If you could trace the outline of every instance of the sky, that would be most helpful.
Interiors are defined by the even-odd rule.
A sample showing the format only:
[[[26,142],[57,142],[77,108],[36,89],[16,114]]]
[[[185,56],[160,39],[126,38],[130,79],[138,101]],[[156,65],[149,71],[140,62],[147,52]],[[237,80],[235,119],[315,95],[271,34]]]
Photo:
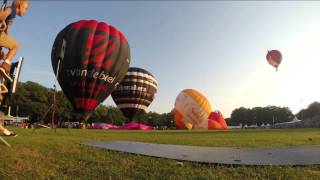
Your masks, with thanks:
[[[177,96],[183,89],[190,88],[195,89],[205,95],[210,102],[213,110],[220,110],[225,117],[229,117],[233,110],[240,107],[252,107],[273,105],[290,108],[294,114],[314,101],[320,101],[320,85],[319,81],[320,69],[320,2],[314,1],[284,1],[280,2],[272,1],[119,1],[68,1],[31,1],[28,13],[23,17],[17,17],[9,33],[20,42],[21,47],[15,59],[21,56],[25,56],[20,82],[33,81],[47,87],[53,87],[55,80],[54,73],[51,66],[51,49],[57,33],[70,23],[83,19],[93,19],[106,22],[116,27],[127,37],[131,50],[131,67],[139,67],[147,70],[153,74],[158,82],[158,91],[154,100],[147,110],[162,113],[171,111]],[[283,55],[283,59],[278,71],[268,64],[265,58],[267,51],[273,49],[279,49]],[[115,105],[110,95],[103,103],[107,105]]]

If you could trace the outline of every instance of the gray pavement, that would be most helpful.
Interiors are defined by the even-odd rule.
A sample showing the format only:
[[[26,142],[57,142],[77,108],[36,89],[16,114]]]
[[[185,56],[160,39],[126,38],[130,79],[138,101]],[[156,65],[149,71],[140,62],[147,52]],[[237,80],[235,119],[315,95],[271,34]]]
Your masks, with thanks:
[[[121,141],[115,141],[111,142],[84,142],[80,144],[111,150],[130,153],[163,158],[185,161],[199,162],[204,163],[227,164],[259,165],[309,165],[320,164],[320,146],[307,146],[297,147],[275,148],[237,148],[215,147],[208,147],[190,146],[178,145],[162,144]]]

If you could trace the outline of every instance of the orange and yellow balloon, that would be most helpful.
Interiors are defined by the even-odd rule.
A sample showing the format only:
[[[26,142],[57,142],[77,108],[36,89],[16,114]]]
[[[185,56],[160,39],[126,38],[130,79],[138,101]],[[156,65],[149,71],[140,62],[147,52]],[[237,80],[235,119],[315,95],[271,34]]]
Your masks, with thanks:
[[[174,120],[175,118],[175,124],[177,129],[208,129],[208,117],[211,111],[211,106],[209,102],[205,96],[199,92],[193,89],[184,89],[177,97],[175,102],[175,106],[173,110]]]

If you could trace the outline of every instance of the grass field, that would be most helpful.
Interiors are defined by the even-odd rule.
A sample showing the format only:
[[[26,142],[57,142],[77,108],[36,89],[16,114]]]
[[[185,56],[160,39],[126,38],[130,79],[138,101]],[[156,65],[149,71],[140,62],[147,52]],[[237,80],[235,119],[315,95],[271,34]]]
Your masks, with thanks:
[[[174,160],[169,160],[109,151],[81,145],[79,143],[85,141],[106,141],[119,140],[188,145],[205,146],[230,147],[276,147],[310,145],[320,145],[320,129],[294,129],[240,130],[218,131],[150,131],[146,132],[132,131],[79,130],[75,129],[70,130],[71,134],[65,129],[57,129],[57,132],[47,129],[41,129],[37,130],[32,134],[32,129],[25,129],[15,128],[14,130],[20,135],[17,137],[4,137],[13,147],[8,149],[4,144],[0,144],[0,179],[118,179],[216,179],[309,179],[320,179],[320,165],[314,166],[293,167],[287,166],[235,166],[204,164],[185,162],[181,165]]]

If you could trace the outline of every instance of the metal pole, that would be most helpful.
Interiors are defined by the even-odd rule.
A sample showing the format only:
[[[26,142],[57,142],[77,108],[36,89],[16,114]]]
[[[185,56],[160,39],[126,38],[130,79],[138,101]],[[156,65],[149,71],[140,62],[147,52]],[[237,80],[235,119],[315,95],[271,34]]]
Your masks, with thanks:
[[[274,114],[273,116],[273,127],[274,125]]]
[[[52,102],[52,110],[51,123],[51,127],[52,129],[55,128],[55,106],[56,100],[55,95],[56,97],[56,91],[54,90]]]
[[[300,117],[302,121],[303,119],[303,100],[301,98],[301,108],[300,109],[301,113],[301,117]]]
[[[53,129],[54,127],[56,133],[55,122],[55,118],[56,104],[56,98],[57,86],[56,86],[59,73],[60,61],[60,60],[59,58],[56,72],[55,84],[54,85],[54,90],[52,104],[52,114],[51,119],[52,117],[51,122],[52,120],[51,124],[52,123],[51,125]]]

